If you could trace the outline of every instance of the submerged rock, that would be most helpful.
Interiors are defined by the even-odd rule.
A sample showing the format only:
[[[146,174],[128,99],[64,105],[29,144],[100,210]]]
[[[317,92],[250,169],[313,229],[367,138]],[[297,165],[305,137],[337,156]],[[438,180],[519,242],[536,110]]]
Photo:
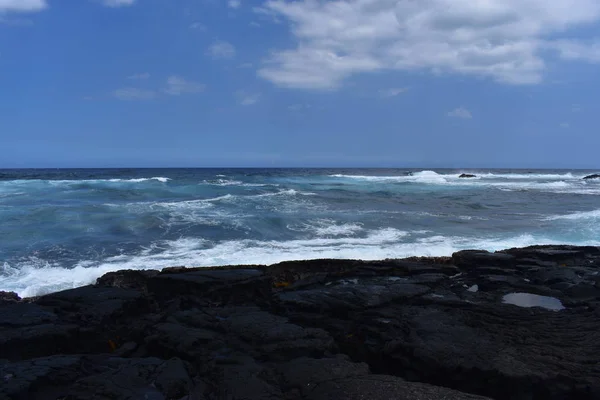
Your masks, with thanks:
[[[160,271],[118,271],[99,278],[97,284],[26,300],[3,293],[0,307],[0,399],[241,399],[458,399],[600,399],[600,247],[534,246],[493,253],[473,250],[457,252],[450,258],[417,258],[379,261],[319,260],[280,263],[273,266],[252,266],[197,269],[171,268]]]
[[[587,180],[592,179],[600,179],[600,174],[590,174],[592,175],[585,176],[583,179]]]

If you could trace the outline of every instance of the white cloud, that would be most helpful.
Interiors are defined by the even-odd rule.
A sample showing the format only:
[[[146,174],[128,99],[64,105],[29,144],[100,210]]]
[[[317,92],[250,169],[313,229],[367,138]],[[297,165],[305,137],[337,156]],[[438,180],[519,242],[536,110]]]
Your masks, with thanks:
[[[137,73],[127,77],[127,79],[136,80],[143,80],[151,78],[149,73]]]
[[[194,23],[190,24],[189,29],[193,29],[195,30],[202,31],[202,32],[207,30],[207,27],[203,24],[199,22],[192,22]]]
[[[594,63],[600,63],[600,41],[590,42],[583,42],[571,40],[559,40],[551,44],[551,47],[554,47],[559,53],[560,57],[566,60],[571,60],[578,61],[576,60],[586,61]]]
[[[207,85],[191,81],[188,81],[181,77],[173,75],[167,79],[167,88],[163,91],[167,94],[172,95],[179,95],[187,93],[193,94],[194,93],[199,93],[204,91]]]
[[[0,0],[0,12],[33,12],[40,11],[44,9],[48,6],[46,0]]]
[[[560,124],[560,127],[564,129],[568,129],[570,128],[570,124],[566,122],[564,122]]]
[[[457,118],[468,119],[472,119],[472,115],[470,111],[467,109],[463,107],[459,107],[447,113],[447,116]]]
[[[382,97],[387,98],[394,97],[402,93],[406,92],[409,88],[388,88],[390,89],[385,89],[379,90],[379,95]]]
[[[235,93],[239,103],[240,104],[244,106],[247,106],[256,104],[260,99],[261,95],[260,93],[248,93],[244,91],[239,91]]]
[[[228,2],[228,6],[231,8],[236,9],[240,7],[241,5],[241,1],[239,0],[229,0]]]
[[[543,80],[547,49],[558,51],[562,58],[569,59],[600,62],[600,51],[597,44],[563,40],[571,29],[600,21],[600,0],[465,0],[336,0],[326,1],[304,0],[293,1],[267,0],[262,7],[253,9],[260,15],[286,19],[297,42],[297,47],[273,52],[264,67],[258,72],[260,76],[280,86],[311,89],[329,89],[338,87],[344,79],[354,74],[387,70],[423,70],[438,73],[448,73],[479,76],[510,84],[536,84]]]
[[[235,47],[231,44],[225,41],[220,41],[218,40],[211,45],[206,53],[214,59],[231,59],[235,57],[236,52]]]
[[[155,91],[129,87],[131,88],[125,88],[114,90],[113,94],[117,99],[122,100],[148,100],[153,99],[158,96]]]
[[[108,7],[112,7],[114,8],[126,6],[130,6],[134,4],[136,0],[102,0],[102,4]]]

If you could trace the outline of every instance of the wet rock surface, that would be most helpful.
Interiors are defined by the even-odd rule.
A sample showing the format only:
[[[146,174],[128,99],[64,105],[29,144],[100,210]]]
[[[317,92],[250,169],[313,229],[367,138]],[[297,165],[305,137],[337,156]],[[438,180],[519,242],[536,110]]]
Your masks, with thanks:
[[[319,260],[281,263],[273,266],[251,266],[195,269],[169,268],[162,271],[120,271],[105,275],[94,285],[24,300],[12,293],[0,293],[0,399],[165,399],[530,399],[600,399],[600,247],[537,246],[492,253],[481,251],[463,251],[446,258],[419,258],[379,261]]]

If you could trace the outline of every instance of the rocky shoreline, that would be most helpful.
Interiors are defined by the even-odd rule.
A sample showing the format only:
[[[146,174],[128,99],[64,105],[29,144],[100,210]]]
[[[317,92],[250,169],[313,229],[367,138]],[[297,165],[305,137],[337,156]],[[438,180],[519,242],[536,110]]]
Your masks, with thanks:
[[[25,300],[9,293],[0,293],[0,399],[56,400],[61,399],[316,399],[600,399],[600,247],[538,246],[499,252],[463,251],[450,257],[376,261],[323,260],[286,262],[270,266],[246,266],[215,268],[170,268],[160,271],[122,271],[106,274],[93,285]]]

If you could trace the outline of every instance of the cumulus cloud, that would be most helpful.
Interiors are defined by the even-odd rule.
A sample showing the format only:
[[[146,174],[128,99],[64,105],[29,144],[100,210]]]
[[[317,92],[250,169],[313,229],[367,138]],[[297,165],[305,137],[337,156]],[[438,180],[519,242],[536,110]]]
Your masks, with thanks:
[[[550,45],[557,50],[561,58],[568,60],[580,60],[595,63],[600,63],[600,40],[589,42],[585,42],[570,40],[558,40]]]
[[[136,0],[102,0],[102,4],[108,7],[112,7],[114,8],[126,6],[130,6],[134,4]]]
[[[135,100],[149,100],[153,99],[158,96],[155,91],[137,88],[129,87],[131,88],[126,88],[118,89],[113,92],[114,97],[120,100],[132,101]]]
[[[167,79],[167,88],[163,91],[167,94],[171,95],[175,95],[199,93],[205,90],[206,86],[204,84],[191,81],[188,81],[181,77],[173,75]]]
[[[450,117],[466,119],[472,119],[472,115],[470,111],[467,109],[463,107],[459,107],[455,109],[447,113],[449,114],[446,114]]]
[[[388,88],[390,89],[385,89],[379,90],[379,93],[380,97],[387,98],[394,97],[402,93],[406,92],[409,88]]]
[[[549,48],[557,52],[565,59],[599,62],[598,45],[566,39],[570,29],[600,21],[600,0],[461,0],[337,0],[325,1],[303,0],[294,1],[268,0],[261,7],[254,9],[257,13],[287,20],[297,43],[296,47],[274,51],[258,74],[279,86],[310,89],[330,89],[338,87],[344,79],[354,74],[388,70],[419,70],[485,77],[506,84],[535,84],[542,81],[545,68],[544,58]]]
[[[239,0],[229,0],[228,2],[228,6],[231,8],[236,9],[240,7],[241,5],[241,1]]]
[[[244,106],[247,106],[256,104],[260,99],[261,95],[260,93],[250,93],[243,91],[239,91],[235,93],[239,103],[240,104]]]
[[[48,6],[46,0],[0,0],[0,13],[5,12],[33,12],[40,11],[44,9]]]
[[[235,47],[231,44],[225,41],[218,40],[211,45],[206,53],[214,59],[231,59],[235,57],[236,51]]]

